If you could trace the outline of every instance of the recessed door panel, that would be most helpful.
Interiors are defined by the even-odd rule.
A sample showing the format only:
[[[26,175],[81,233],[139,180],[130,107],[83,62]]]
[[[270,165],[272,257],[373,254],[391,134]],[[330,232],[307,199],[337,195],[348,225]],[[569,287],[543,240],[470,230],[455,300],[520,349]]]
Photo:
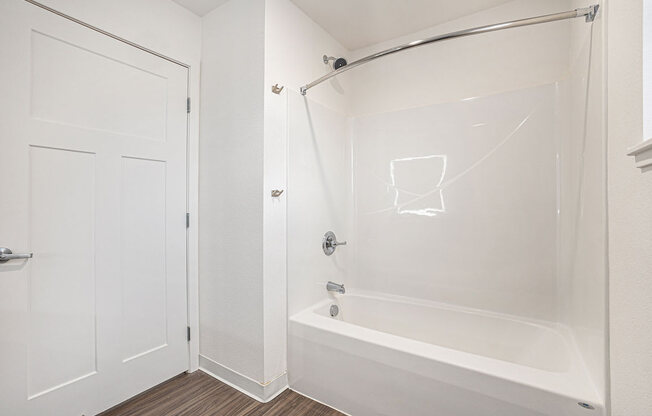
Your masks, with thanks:
[[[73,43],[74,39],[59,39],[51,34],[32,31],[31,37],[32,47],[32,85],[31,112],[33,117],[48,121],[69,124],[75,126],[164,141],[166,132],[167,88],[167,79],[160,74],[153,73],[129,63],[123,62],[107,53],[99,50],[90,50]],[[92,90],[96,94],[88,94]]]
[[[166,163],[162,161],[122,157],[122,207],[121,211],[122,290],[124,361],[135,359],[161,348],[165,348],[167,344],[167,304],[166,247]]]
[[[29,148],[30,160],[30,231],[31,249],[39,254],[30,260],[29,285],[29,376],[28,397],[33,398],[84,377],[92,375],[96,372],[96,323],[95,309],[96,301],[94,259],[95,199],[95,155],[71,150],[36,147]]]

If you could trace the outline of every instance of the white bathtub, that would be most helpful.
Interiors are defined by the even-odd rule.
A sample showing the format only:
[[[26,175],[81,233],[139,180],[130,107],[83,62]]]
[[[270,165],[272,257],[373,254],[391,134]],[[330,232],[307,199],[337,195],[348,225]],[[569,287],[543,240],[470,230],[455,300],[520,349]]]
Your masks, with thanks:
[[[356,292],[324,301],[291,317],[289,323],[289,381],[292,389],[354,416],[390,415],[395,416],[561,416],[566,415],[589,416],[605,416],[604,406],[591,381],[568,333],[564,327],[497,314],[405,298]],[[340,307],[339,315],[332,319],[328,310],[333,303]],[[594,410],[581,407],[578,402],[590,403]]]

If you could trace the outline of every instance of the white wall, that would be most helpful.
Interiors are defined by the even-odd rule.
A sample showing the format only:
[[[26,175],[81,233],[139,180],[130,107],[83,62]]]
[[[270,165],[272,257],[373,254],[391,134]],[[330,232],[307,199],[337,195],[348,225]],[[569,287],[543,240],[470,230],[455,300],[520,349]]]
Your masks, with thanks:
[[[556,84],[543,86],[467,100],[354,118],[353,122],[356,244],[349,249],[356,249],[357,268],[352,279],[352,287],[553,321],[557,319],[557,157],[559,142],[555,134]]]
[[[114,0],[110,1],[100,0],[40,0],[41,3],[102,29],[160,53],[174,58],[187,64],[198,66],[201,52],[201,19],[186,9],[170,0]],[[169,30],[173,27],[174,31]]]
[[[608,77],[609,199],[610,341],[612,415],[617,416],[646,416],[652,414],[652,360],[652,256],[649,251],[652,244],[652,172],[643,173],[635,167],[633,158],[626,156],[628,148],[641,142],[643,138],[643,76],[642,67],[643,33],[642,22],[643,0],[637,0],[608,2]]]
[[[560,320],[571,328],[588,370],[600,395],[606,398],[606,297],[607,283],[606,144],[606,107],[604,65],[604,10],[601,10],[592,26],[578,19],[572,23],[570,37],[570,77],[560,85],[561,93],[565,97],[561,104],[567,122],[565,135],[561,142],[560,163],[560,249],[559,280]],[[586,5],[579,0],[574,2],[573,7],[581,7]]]
[[[564,160],[580,159],[581,151],[571,155],[566,147],[571,142],[581,147],[583,124],[570,132],[570,120],[583,119],[586,83],[579,79],[570,80],[572,63],[579,60],[575,67],[589,61],[586,54],[578,59],[579,49],[587,49],[590,26],[581,19],[572,20],[500,32],[442,43],[395,55],[349,72],[349,111],[351,115],[377,114],[358,118],[362,120],[370,116],[373,134],[365,138],[356,133],[353,140],[363,139],[370,143],[365,149],[356,152],[356,163],[361,162],[355,169],[358,188],[376,196],[375,200],[369,195],[360,196],[360,200],[371,200],[382,205],[379,172],[375,172],[377,191],[370,191],[372,183],[364,158],[368,152],[370,160],[378,159],[378,150],[373,146],[381,141],[386,149],[382,159],[387,163],[393,153],[406,152],[403,142],[427,133],[428,129],[447,132],[430,139],[440,152],[465,134],[469,134],[458,121],[482,117],[482,111],[474,113],[471,105],[455,113],[454,105],[463,106],[466,98],[475,97],[494,101],[490,105],[508,108],[516,95],[504,94],[508,91],[534,91],[536,86],[552,86],[552,99],[538,103],[547,103],[546,110],[538,109],[537,115],[542,116],[542,111],[554,112],[537,131],[543,136],[533,145],[557,143],[545,152],[527,152],[512,161],[504,148],[488,159],[502,160],[504,166],[522,163],[521,170],[528,173],[528,164],[535,166],[543,160],[556,159],[561,152]],[[530,215],[530,224],[523,224],[520,243],[513,246],[503,244],[503,255],[479,261],[476,270],[471,263],[454,267],[454,259],[459,258],[463,250],[453,255],[454,247],[447,247],[439,252],[447,252],[437,264],[446,270],[429,279],[427,271],[415,266],[410,268],[413,278],[397,286],[405,288],[413,284],[412,292],[469,305],[557,321],[563,313],[561,288],[565,282],[558,280],[559,244],[564,242],[559,222],[575,231],[565,221],[576,222],[573,214],[565,208],[559,216],[554,214],[558,207],[559,192],[578,193],[579,185],[566,184],[580,177],[578,166],[548,166],[547,177],[553,180],[542,188],[548,192],[543,200],[552,205],[546,207],[533,199],[517,198],[513,200],[530,203],[525,209]],[[553,2],[516,0],[500,6],[398,39],[352,52],[355,58],[401,43],[431,35],[494,22],[568,10],[579,6],[563,0]],[[472,280],[471,276],[478,276],[492,262],[504,262],[509,251],[516,259],[509,269],[491,268],[499,271],[501,284],[490,278]],[[369,222],[361,232],[368,230],[409,228],[408,223],[400,225],[387,218],[375,220],[363,213],[355,223]],[[397,263],[382,272],[383,267],[373,265],[371,253],[365,264],[359,266],[356,278],[364,281],[367,266],[379,271],[367,275],[398,273]],[[394,135],[401,141],[380,139],[383,127],[393,119]],[[421,126],[412,119],[403,130],[398,119],[410,120],[418,112],[432,124]],[[522,107],[533,109],[538,102],[536,96],[521,96]],[[413,259],[410,264],[430,264],[426,255],[421,261],[414,260],[415,252],[408,243],[406,259]],[[504,232],[496,216],[494,231],[487,221],[487,235],[501,236]],[[579,97],[575,118],[567,116],[572,107],[564,107],[571,97]],[[542,238],[537,246],[534,236],[525,236],[535,223],[539,225]],[[480,176],[476,177],[473,173],[465,178],[475,177],[468,185],[473,183],[482,190],[489,189]],[[443,106],[433,113],[425,116],[426,106],[439,103]],[[387,287],[391,278],[375,280],[373,287]],[[511,123],[500,111],[493,124]],[[432,233],[442,240],[453,240],[439,229]],[[448,130],[445,117],[438,118],[439,111],[450,115],[452,123]],[[359,259],[364,262],[367,243],[361,245]],[[575,49],[571,50],[571,33],[576,33]],[[494,137],[502,133],[494,129],[485,136]],[[533,270],[523,282],[520,277],[526,270]],[[574,71],[585,77],[587,66]],[[443,216],[452,217],[451,212],[430,222],[443,222]],[[464,279],[454,279],[454,273],[463,273]],[[423,241],[412,234],[408,241]],[[480,151],[481,147],[474,143],[468,147]],[[391,262],[387,252],[382,263]],[[425,151],[417,146],[412,151],[417,153]],[[466,155],[467,161],[473,161],[473,155]],[[519,190],[528,188],[525,180]],[[357,204],[358,213],[366,210]],[[465,230],[457,226],[449,230]],[[604,189],[598,181],[597,190]],[[559,179],[558,172],[566,176]],[[490,215],[488,210],[480,215]],[[571,84],[576,90],[569,91]],[[419,227],[412,225],[417,233]],[[504,289],[503,296],[498,288]],[[537,122],[536,116],[530,122]],[[562,203],[568,202],[564,196]]]
[[[453,40],[418,48],[402,53],[393,55],[348,72],[340,77],[351,84],[349,114],[354,115],[376,113],[451,101],[474,96],[481,96],[555,82],[568,74],[568,45],[569,27],[568,21],[551,23]],[[568,0],[515,0],[497,7],[436,26],[426,30],[354,51],[348,57],[350,61],[380,50],[426,37],[471,27],[567,10],[571,8]]]
[[[310,98],[299,97],[299,87],[331,70],[322,61],[322,55],[343,56],[348,54],[345,48],[306,15],[289,0],[266,0],[265,135],[266,150],[265,155],[266,174],[270,179],[270,185],[287,182],[287,202],[290,208],[287,214],[288,249],[287,253],[288,305],[291,314],[324,296],[326,281],[341,278],[336,274],[326,276],[335,269],[314,267],[313,261],[329,261],[332,265],[340,256],[326,258],[321,250],[321,238],[326,231],[334,229],[342,239],[346,237],[343,224],[337,223],[333,215],[343,219],[343,209],[348,208],[346,185],[350,175],[348,159],[346,118],[343,112],[346,104],[345,83],[339,79],[311,90]],[[285,224],[285,209],[265,217],[273,224]],[[281,96],[274,95],[269,87],[277,83],[286,87]],[[269,245],[280,243],[275,233],[269,233]],[[284,274],[276,280],[278,286],[285,279]],[[274,258],[285,257],[285,252],[279,253]]]
[[[265,63],[266,79],[271,82],[280,84],[298,93],[301,86],[323,75],[331,69],[322,62],[322,55],[343,56],[348,55],[348,51],[328,33],[306,15],[289,0],[266,0],[266,21],[265,36],[266,48]],[[310,91],[311,99],[333,109],[342,109],[347,98],[345,84],[341,81],[328,82]]]
[[[351,271],[350,262],[356,246],[350,225],[352,217],[351,202],[351,158],[348,137],[349,123],[345,113],[334,111],[294,92],[288,98],[288,137],[289,143],[288,204],[288,294],[289,315],[294,314],[328,296],[326,285],[328,280],[349,285],[352,281],[348,278]],[[327,257],[321,248],[322,237],[328,231],[334,231],[339,241],[347,241],[349,245],[338,247],[333,255]]]
[[[643,73],[648,74],[652,72],[652,2],[648,0],[643,0]],[[643,100],[644,120],[643,133],[645,138],[652,138],[652,78],[646,75],[643,79]]]
[[[204,17],[202,43],[202,83],[200,164],[200,350],[203,366],[215,364],[217,368],[209,367],[213,372],[230,370],[258,383],[264,383],[263,359],[264,349],[263,314],[263,149],[264,4],[262,0],[240,0],[228,2]]]
[[[265,337],[266,341],[265,356],[265,380],[273,379],[286,371],[286,331],[288,302],[292,303],[292,298],[288,299],[287,250],[286,232],[287,228],[287,200],[302,195],[287,181],[288,159],[288,100],[297,94],[300,86],[327,70],[321,59],[322,54],[344,55],[344,48],[289,0],[265,0],[265,93],[264,188],[266,193],[264,201],[264,301]],[[336,85],[322,89],[312,98],[332,108],[342,108],[345,97],[342,89]],[[286,193],[279,199],[270,198],[269,193],[273,189],[285,189]],[[277,84],[285,88],[280,95],[274,94],[270,87]],[[306,143],[311,143],[307,135],[300,139]],[[292,233],[293,241],[298,241]]]
[[[286,384],[286,326],[287,320],[286,247],[286,199],[292,197],[292,190],[287,188],[287,94],[296,94],[300,86],[327,69],[321,60],[323,54],[343,55],[345,49],[288,0],[231,0],[203,18],[201,182],[201,255],[200,260],[201,354],[204,367],[264,401]],[[334,85],[317,93],[315,97],[330,107],[343,107],[344,94],[340,86]],[[271,198],[272,189],[288,190],[279,198]],[[270,88],[274,83],[285,88],[281,94],[274,94]],[[321,236],[316,235],[317,247]]]

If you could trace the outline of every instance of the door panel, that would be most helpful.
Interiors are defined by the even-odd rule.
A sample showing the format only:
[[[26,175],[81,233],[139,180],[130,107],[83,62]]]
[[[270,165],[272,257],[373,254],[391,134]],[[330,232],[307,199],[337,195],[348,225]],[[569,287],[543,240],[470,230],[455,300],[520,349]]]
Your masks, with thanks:
[[[135,359],[166,346],[167,342],[167,312],[165,259],[166,255],[165,210],[166,167],[163,161],[122,157],[122,245],[122,300],[124,352],[123,361]]]
[[[31,85],[32,89],[31,112],[34,118],[77,126],[163,141],[165,137],[167,93],[167,81],[165,77],[147,70],[85,48],[77,43],[73,43],[33,30],[31,34],[32,52],[32,70]],[[111,91],[99,100],[87,91],[98,90]],[[136,90],[140,94],[132,94]]]
[[[0,245],[16,252],[34,252],[33,259],[0,263],[0,408],[1,415],[93,415],[188,369],[185,251],[187,91],[187,69],[110,38],[20,0],[0,1],[0,51],[3,56],[0,78],[0,177],[4,178],[0,202]]]
[[[97,371],[96,362],[95,310],[94,233],[95,155],[91,153],[41,147],[29,146],[30,178],[30,236],[31,250],[40,253],[31,262],[26,278],[29,285],[29,375],[28,397],[35,397],[60,386],[93,374]],[[66,194],[66,198],[59,198],[58,193]]]

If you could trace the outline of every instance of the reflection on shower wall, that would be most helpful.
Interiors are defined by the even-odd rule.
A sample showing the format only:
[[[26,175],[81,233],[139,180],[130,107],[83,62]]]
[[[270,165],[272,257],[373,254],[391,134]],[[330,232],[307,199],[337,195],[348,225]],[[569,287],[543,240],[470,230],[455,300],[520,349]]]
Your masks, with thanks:
[[[523,90],[382,114],[358,117],[352,120],[352,139],[354,151],[354,170],[356,271],[348,279],[352,287],[555,321],[557,310],[556,281],[557,245],[557,161],[559,138],[555,131],[556,84]]]

